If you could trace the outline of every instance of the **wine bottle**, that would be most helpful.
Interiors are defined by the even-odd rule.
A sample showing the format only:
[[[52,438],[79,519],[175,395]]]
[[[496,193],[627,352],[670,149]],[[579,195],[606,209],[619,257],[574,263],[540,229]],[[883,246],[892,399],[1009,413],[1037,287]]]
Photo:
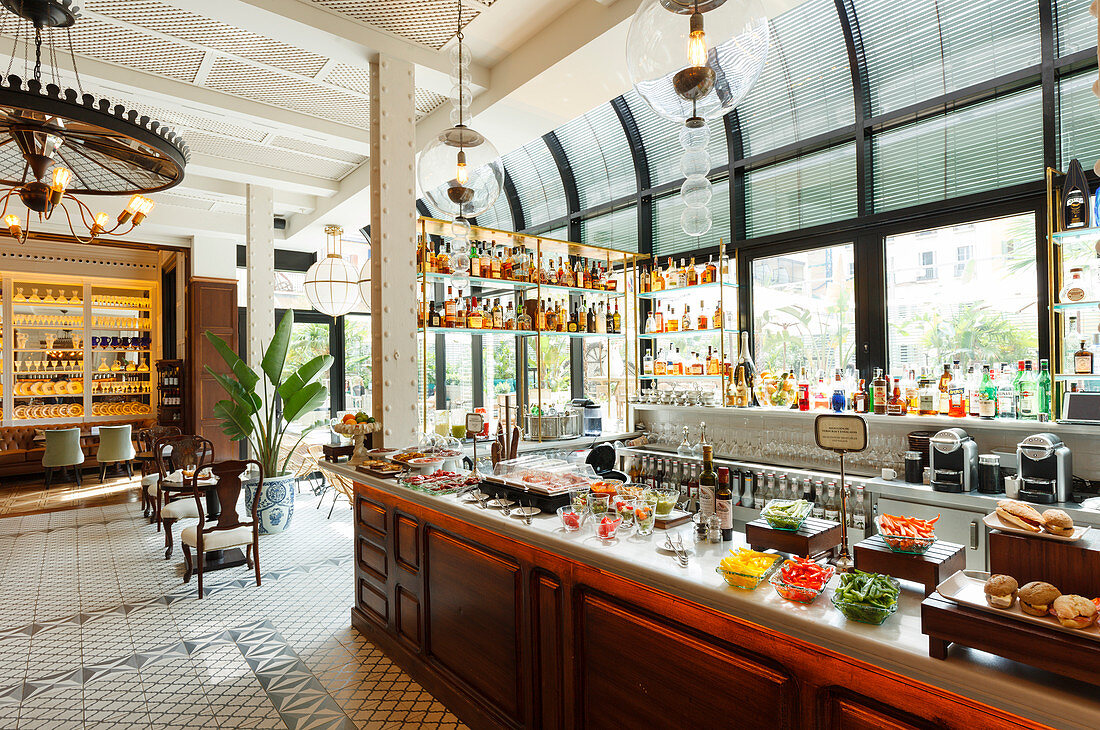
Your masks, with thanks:
[[[1079,228],[1087,228],[1090,224],[1089,186],[1080,163],[1077,159],[1073,159],[1070,164],[1062,190],[1061,221],[1061,230],[1069,230]]]
[[[749,335],[748,331],[741,331],[740,336],[740,345],[738,358],[734,373],[734,381],[739,389],[743,386],[746,391],[737,405],[756,407],[760,405],[753,386],[755,381],[756,371],[755,365],[749,351]]]

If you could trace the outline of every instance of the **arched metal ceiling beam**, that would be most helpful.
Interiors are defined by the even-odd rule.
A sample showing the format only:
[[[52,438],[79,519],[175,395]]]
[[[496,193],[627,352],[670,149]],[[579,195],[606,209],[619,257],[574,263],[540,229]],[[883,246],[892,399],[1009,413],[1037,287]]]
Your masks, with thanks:
[[[567,239],[580,242],[580,220],[574,215],[580,211],[579,191],[567,156],[562,145],[555,132],[551,131],[543,136],[543,140],[555,162],[562,182],[567,205],[568,227]]]
[[[638,249],[640,253],[652,254],[652,196],[642,196],[641,192],[651,189],[651,176],[641,135],[625,97],[620,95],[610,102],[624,130],[635,171],[637,189]]]
[[[422,199],[417,198],[416,203],[416,208],[418,212],[421,216],[428,217],[434,217],[429,209]]]
[[[869,131],[865,122],[871,117],[866,57],[853,0],[834,0],[845,43],[848,57],[853,90],[857,177],[857,216],[863,216],[873,213],[873,189],[871,147]]]
[[[730,178],[729,193],[730,197],[731,231],[732,241],[744,241],[747,235],[746,217],[747,213],[745,180],[746,168],[735,163],[744,158],[744,145],[743,132],[738,109],[734,108],[723,117],[727,144]]]
[[[525,218],[520,199],[514,183],[506,167],[504,167],[504,179],[502,188],[502,192],[506,197],[512,216],[512,230],[517,231],[523,231],[526,227]]]

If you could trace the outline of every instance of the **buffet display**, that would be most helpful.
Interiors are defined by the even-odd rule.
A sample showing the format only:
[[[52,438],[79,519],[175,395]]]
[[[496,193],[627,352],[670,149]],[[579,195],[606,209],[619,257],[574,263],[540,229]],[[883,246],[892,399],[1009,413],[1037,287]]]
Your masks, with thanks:
[[[3,295],[10,297],[11,337],[2,343],[4,382],[9,387],[1,391],[9,407],[4,409],[4,424],[66,422],[74,419],[136,417],[154,413],[152,376],[156,338],[153,314],[157,290],[155,283],[110,283],[106,280],[72,281],[48,281],[24,274],[4,275]]]

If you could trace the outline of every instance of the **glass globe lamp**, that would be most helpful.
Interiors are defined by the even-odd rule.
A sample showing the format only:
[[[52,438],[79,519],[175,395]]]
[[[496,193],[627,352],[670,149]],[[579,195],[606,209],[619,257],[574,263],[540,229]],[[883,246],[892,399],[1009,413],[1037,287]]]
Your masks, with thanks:
[[[342,258],[340,247],[343,230],[340,226],[326,225],[325,230],[328,240],[326,257],[314,263],[307,271],[303,287],[304,292],[314,309],[330,316],[336,317],[349,313],[356,303],[359,295],[359,283],[357,274],[353,267]]]
[[[762,0],[642,0],[632,19],[628,32],[627,47],[628,68],[632,84],[655,112],[672,121],[683,123],[693,118],[709,120],[721,117],[740,103],[762,72],[766,61],[769,43],[769,26]]]
[[[502,189],[504,173],[499,153],[493,144],[478,132],[462,125],[457,125],[444,131],[426,145],[420,153],[417,166],[417,179],[421,189],[432,205],[453,217],[472,218],[486,211],[494,204]]]

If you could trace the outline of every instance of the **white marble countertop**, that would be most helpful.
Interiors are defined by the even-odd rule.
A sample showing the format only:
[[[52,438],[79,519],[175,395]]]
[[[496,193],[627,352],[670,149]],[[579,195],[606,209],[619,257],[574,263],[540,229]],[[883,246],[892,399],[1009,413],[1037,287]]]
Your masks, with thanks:
[[[847,621],[829,602],[837,578],[811,606],[783,600],[770,585],[763,584],[754,592],[729,587],[714,569],[730,548],[745,544],[743,534],[735,533],[734,541],[716,545],[696,544],[688,568],[681,568],[674,556],[656,550],[666,533],[657,529],[652,536],[639,536],[628,530],[607,544],[596,537],[591,522],[578,532],[566,533],[555,515],[537,515],[529,527],[519,518],[449,497],[440,497],[407,489],[391,480],[380,480],[361,474],[350,465],[322,463],[323,467],[386,492],[464,520],[472,524],[666,592],[897,673],[1058,728],[1100,728],[1100,688],[965,647],[952,646],[947,660],[929,658],[927,637],[921,633],[920,605],[923,595],[915,584],[909,584],[900,597],[898,611],[879,627]],[[673,530],[682,534],[685,545],[694,544],[693,529],[688,525]]]

